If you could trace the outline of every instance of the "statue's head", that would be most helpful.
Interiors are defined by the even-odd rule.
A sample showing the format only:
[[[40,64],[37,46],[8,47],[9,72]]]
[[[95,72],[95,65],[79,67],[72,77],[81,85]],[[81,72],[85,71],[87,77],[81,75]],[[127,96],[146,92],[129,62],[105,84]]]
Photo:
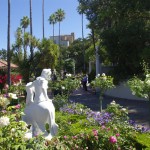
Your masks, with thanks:
[[[43,69],[41,75],[41,77],[45,78],[46,80],[50,80],[51,78],[51,69]]]

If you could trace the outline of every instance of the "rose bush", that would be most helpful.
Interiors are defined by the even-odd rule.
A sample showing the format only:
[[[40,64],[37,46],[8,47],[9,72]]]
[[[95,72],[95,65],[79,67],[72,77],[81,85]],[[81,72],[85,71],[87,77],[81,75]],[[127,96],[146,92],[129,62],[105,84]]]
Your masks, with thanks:
[[[146,74],[145,79],[143,79],[143,80],[137,77],[136,76],[132,78],[127,82],[132,92],[132,94],[137,96],[140,97],[148,99],[150,102],[150,74]]]
[[[102,111],[102,104],[103,96],[106,90],[110,89],[111,88],[115,87],[115,85],[113,83],[113,77],[109,76],[106,76],[104,72],[102,75],[98,74],[95,79],[91,82],[91,86],[95,88],[99,88],[100,90],[99,101],[100,99],[100,111]]]

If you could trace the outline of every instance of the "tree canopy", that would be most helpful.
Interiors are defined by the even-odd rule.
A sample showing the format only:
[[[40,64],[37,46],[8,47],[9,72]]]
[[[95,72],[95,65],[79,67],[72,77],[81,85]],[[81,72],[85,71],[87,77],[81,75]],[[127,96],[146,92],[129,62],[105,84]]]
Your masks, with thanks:
[[[150,37],[149,30],[150,32],[150,19],[149,21],[150,16],[149,9],[150,5],[149,5],[147,0],[142,0],[144,1],[138,0],[134,1],[126,0],[127,1],[121,0],[94,0],[90,1],[86,0],[78,0],[82,7],[82,11],[90,22],[89,28],[94,29],[97,34],[98,34],[101,41],[101,46],[105,48],[108,54],[110,60],[116,67],[118,73],[129,75],[137,74],[142,71],[141,64],[142,61],[150,62],[150,45],[149,41]]]

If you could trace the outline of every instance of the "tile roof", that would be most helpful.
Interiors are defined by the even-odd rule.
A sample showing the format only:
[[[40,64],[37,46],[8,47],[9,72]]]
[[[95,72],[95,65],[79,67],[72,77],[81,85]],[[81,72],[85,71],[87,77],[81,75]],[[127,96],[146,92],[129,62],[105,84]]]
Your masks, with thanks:
[[[7,67],[7,61],[3,60],[0,59],[0,69],[6,69]],[[12,63],[10,64],[11,68],[18,68],[18,66]]]

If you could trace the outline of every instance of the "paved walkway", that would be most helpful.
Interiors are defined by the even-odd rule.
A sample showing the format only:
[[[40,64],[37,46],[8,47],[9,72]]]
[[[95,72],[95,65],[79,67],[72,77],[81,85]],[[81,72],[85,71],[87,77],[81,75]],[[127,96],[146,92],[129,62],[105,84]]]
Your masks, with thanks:
[[[104,109],[108,106],[106,105],[110,103],[114,100],[119,104],[125,108],[128,108],[129,113],[129,117],[130,119],[135,121],[137,125],[138,124],[143,125],[149,128],[150,128],[150,124],[149,122],[150,118],[149,107],[150,105],[148,101],[136,100],[121,99],[109,97],[108,96],[104,96],[103,105],[103,109]],[[74,101],[72,102],[77,102],[85,105],[94,111],[99,111],[99,94],[97,93],[92,92],[89,88],[88,91],[85,91],[81,88],[77,89],[79,90],[74,91],[70,97],[70,100]]]

